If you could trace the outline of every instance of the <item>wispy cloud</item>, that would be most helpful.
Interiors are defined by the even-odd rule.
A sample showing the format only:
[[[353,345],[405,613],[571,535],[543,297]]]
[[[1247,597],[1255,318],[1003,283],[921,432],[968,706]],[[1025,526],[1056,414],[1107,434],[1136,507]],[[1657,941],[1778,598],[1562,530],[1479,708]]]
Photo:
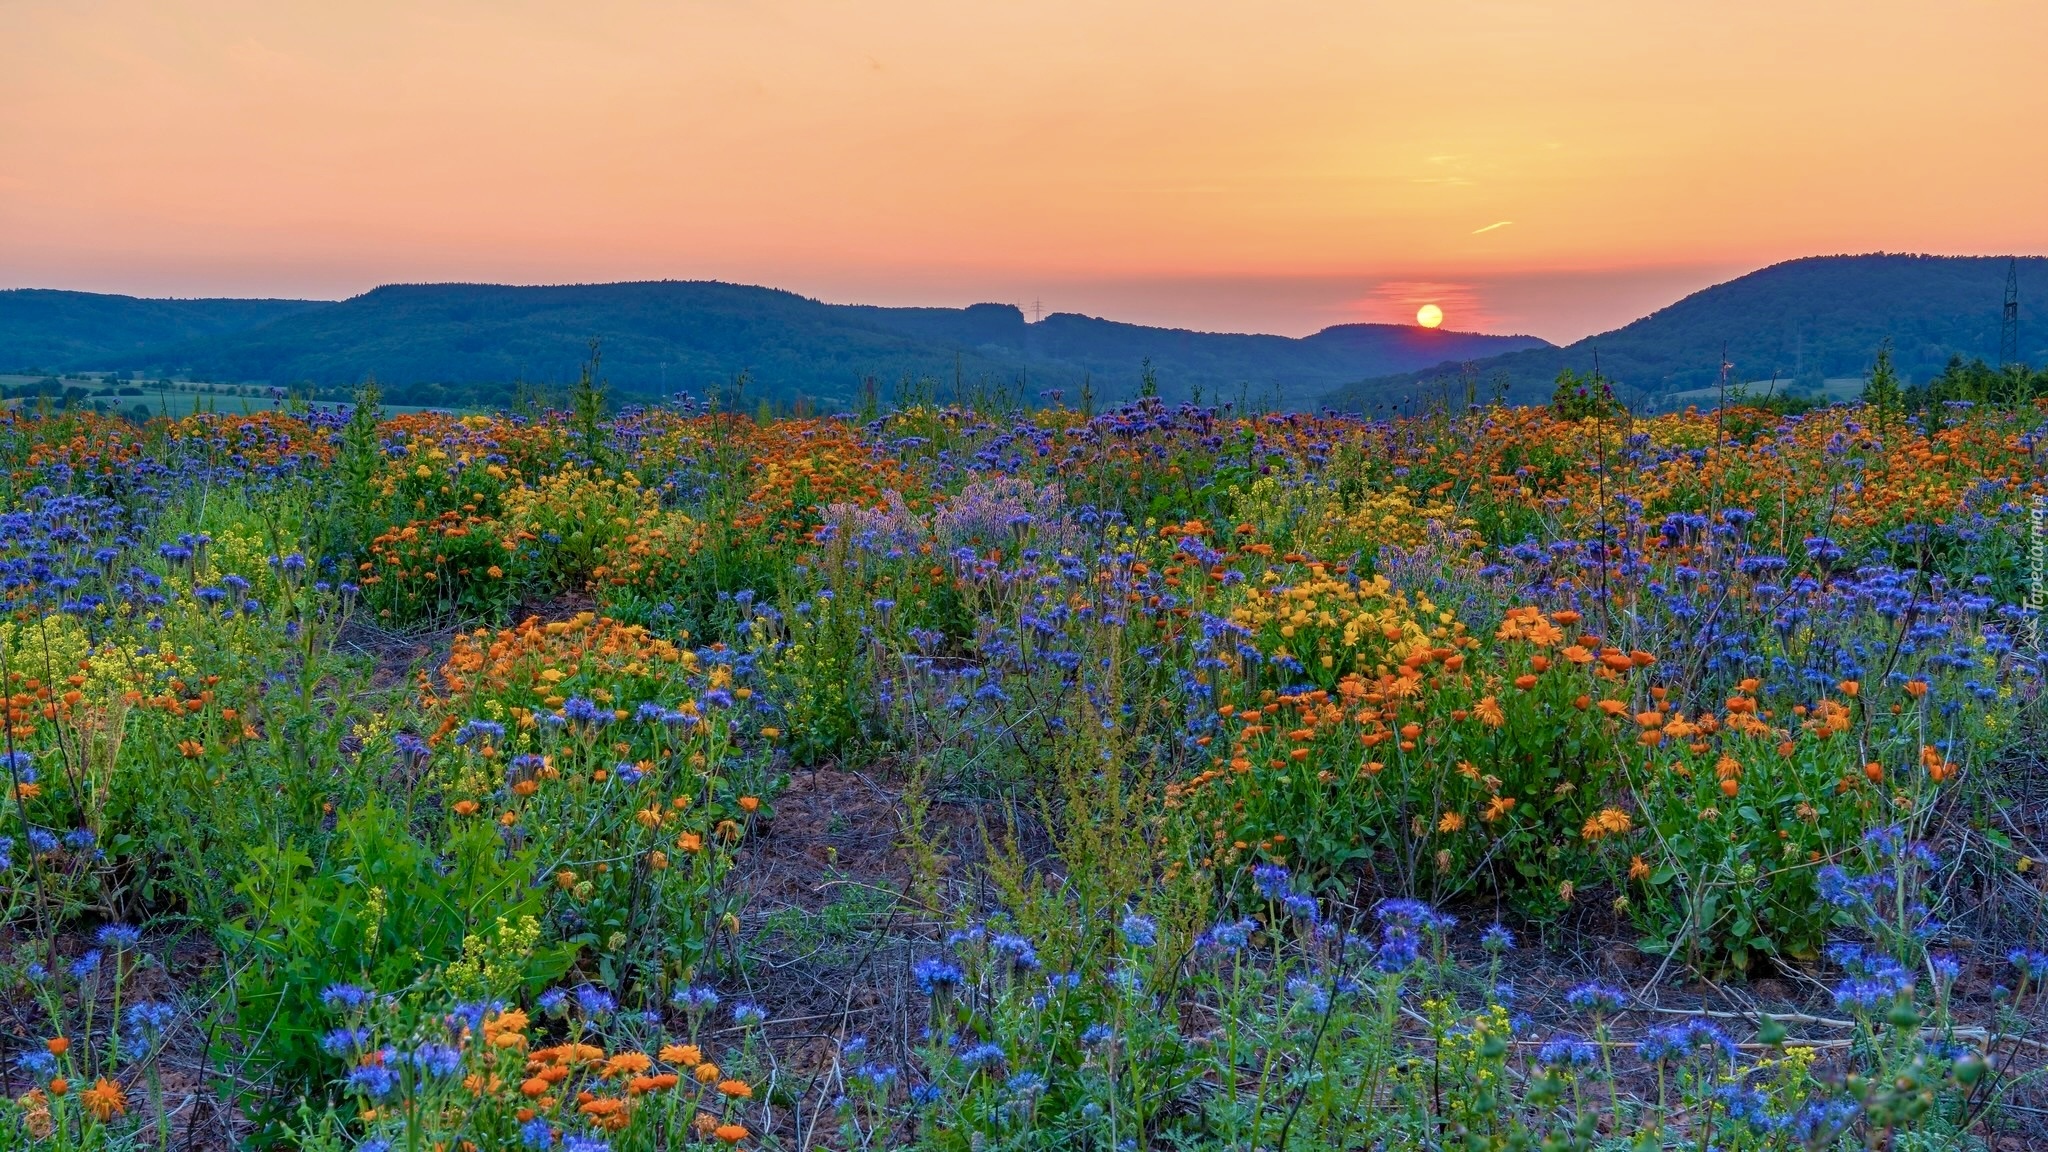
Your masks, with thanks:
[[[1507,226],[1515,222],[1508,220],[1502,220],[1474,230],[1471,234],[1477,235],[1493,231],[1500,228]]]

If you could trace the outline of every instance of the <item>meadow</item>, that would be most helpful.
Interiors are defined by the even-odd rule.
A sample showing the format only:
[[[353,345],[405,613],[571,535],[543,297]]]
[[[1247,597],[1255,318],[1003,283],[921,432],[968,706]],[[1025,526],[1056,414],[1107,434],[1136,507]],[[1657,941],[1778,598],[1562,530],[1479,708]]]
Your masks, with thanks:
[[[2048,404],[1835,405],[1788,417],[1753,406],[1637,418],[1597,399],[1374,420],[1142,402],[1093,414],[1001,398],[809,419],[712,411],[690,403],[609,412],[591,389],[544,419],[303,407],[151,419],[27,410],[0,414],[0,651],[7,707],[0,821],[0,1148],[635,1151],[689,1147],[1011,1149],[2004,1149],[2048,1146],[2043,679],[2039,615]]]

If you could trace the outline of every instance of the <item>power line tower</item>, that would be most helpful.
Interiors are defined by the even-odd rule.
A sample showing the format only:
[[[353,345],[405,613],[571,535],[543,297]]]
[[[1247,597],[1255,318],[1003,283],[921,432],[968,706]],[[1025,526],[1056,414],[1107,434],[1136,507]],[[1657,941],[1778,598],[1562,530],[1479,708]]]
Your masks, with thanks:
[[[1039,322],[1043,316],[1043,309],[1041,300],[1034,299],[1032,310],[1033,316],[1033,323]]]
[[[2018,363],[2018,321],[2019,309],[2018,300],[2017,257],[2010,258],[2003,300],[1999,355],[1999,362],[2001,369]]]

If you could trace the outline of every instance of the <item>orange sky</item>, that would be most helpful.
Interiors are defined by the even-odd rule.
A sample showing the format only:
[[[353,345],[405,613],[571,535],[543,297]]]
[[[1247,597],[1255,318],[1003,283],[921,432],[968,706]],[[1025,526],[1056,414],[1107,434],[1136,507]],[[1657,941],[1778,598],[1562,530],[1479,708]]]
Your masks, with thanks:
[[[1530,331],[1563,340],[1622,322],[1716,278],[1797,254],[1885,249],[1966,253],[2048,250],[2048,0],[1659,0],[1248,2],[748,0],[236,3],[0,0],[0,283],[159,294],[347,295],[389,280],[561,281],[704,276],[786,287],[838,301],[953,304],[989,299],[1198,327],[1299,333],[1348,319],[1407,319],[1424,296],[1444,303],[1448,327]]]

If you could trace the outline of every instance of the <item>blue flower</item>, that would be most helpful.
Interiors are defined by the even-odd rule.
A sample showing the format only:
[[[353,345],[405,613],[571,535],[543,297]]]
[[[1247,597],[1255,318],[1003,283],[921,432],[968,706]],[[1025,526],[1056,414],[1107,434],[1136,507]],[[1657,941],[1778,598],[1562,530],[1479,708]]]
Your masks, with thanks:
[[[616,999],[608,992],[590,985],[584,985],[573,991],[578,1008],[589,1018],[602,1018],[611,1014],[617,1007]]]
[[[547,1118],[543,1116],[535,1116],[519,1128],[521,1140],[525,1147],[533,1149],[547,1149],[553,1145],[555,1138],[553,1130]]]
[[[720,1004],[720,998],[713,989],[702,987],[692,987],[678,990],[671,996],[671,1005],[690,1014],[700,1016]]]
[[[991,952],[1007,959],[1011,968],[1016,971],[1037,971],[1042,965],[1031,942],[1024,937],[1012,934],[997,934],[990,939]]]
[[[1133,913],[1125,916],[1120,925],[1123,936],[1126,942],[1135,947],[1150,948],[1157,944],[1157,928],[1155,922],[1148,918]]]
[[[1381,901],[1375,908],[1375,916],[1384,925],[1405,927],[1413,931],[1444,931],[1456,925],[1455,918],[1439,912],[1428,904],[1412,899],[1395,898]]]
[[[2039,980],[2048,975],[2048,953],[2026,949],[2016,949],[2008,954],[2007,960],[2027,979],[2031,981]]]
[[[1204,933],[1200,940],[1202,947],[1218,951],[1237,951],[1243,949],[1258,926],[1257,922],[1248,919],[1235,922],[1219,922]]]
[[[1552,1067],[1574,1068],[1589,1067],[1597,1063],[1597,1051],[1591,1043],[1573,1036],[1559,1036],[1548,1041],[1539,1048],[1537,1059],[1540,1064]]]
[[[381,1064],[363,1064],[352,1069],[345,1081],[350,1090],[372,1099],[380,1099],[390,1094],[397,1087],[397,1077],[393,1071]]]
[[[1503,924],[1496,922],[1485,930],[1481,939],[1482,948],[1489,953],[1499,954],[1511,951],[1515,948],[1514,936]]]
[[[1383,942],[1375,951],[1372,962],[1374,968],[1384,973],[1395,974],[1407,971],[1420,960],[1420,941],[1414,934],[1404,931],[1389,931],[1385,934]]]
[[[405,1061],[429,1076],[446,1077],[455,1073],[461,1065],[461,1053],[448,1045],[430,1042],[422,1045],[404,1057]]]
[[[731,1010],[732,1017],[736,1024],[746,1027],[758,1026],[766,1021],[768,1017],[766,1010],[759,1005],[751,1002],[742,1001],[735,1003]]]
[[[1293,976],[1286,983],[1287,994],[1294,1002],[1312,1014],[1322,1014],[1330,1009],[1329,989],[1323,982],[1303,976]]]
[[[1256,888],[1264,898],[1270,901],[1277,901],[1284,898],[1290,892],[1291,878],[1287,868],[1276,864],[1262,863],[1254,868],[1253,881]]]
[[[132,1042],[143,1043],[167,1030],[177,1017],[177,1008],[172,1004],[155,1001],[142,1001],[131,1004],[124,1012],[124,1018]]]
[[[1567,993],[1566,1002],[1575,1011],[1601,1016],[1620,1012],[1628,1001],[1625,991],[1597,982],[1593,982],[1576,987]]]
[[[371,994],[365,989],[356,985],[344,983],[330,984],[320,993],[322,1004],[331,1010],[353,1010],[367,1003]]]
[[[962,1064],[973,1070],[995,1069],[1001,1066],[1005,1059],[1004,1049],[997,1043],[985,1043],[970,1048],[962,1052],[959,1057]]]
[[[371,1041],[371,1034],[367,1029],[357,1028],[341,1028],[329,1031],[321,1038],[321,1048],[330,1055],[340,1057],[351,1056],[368,1048]]]
[[[501,723],[480,719],[472,719],[463,725],[456,734],[454,741],[457,745],[466,746],[481,740],[493,744],[501,743],[506,731]]]
[[[112,924],[101,927],[96,935],[97,942],[103,946],[121,950],[137,947],[141,940],[141,934],[138,929],[126,925]]]
[[[937,958],[927,958],[914,963],[912,971],[913,978],[926,996],[935,995],[938,991],[950,989],[959,985],[965,976],[958,966]]]

